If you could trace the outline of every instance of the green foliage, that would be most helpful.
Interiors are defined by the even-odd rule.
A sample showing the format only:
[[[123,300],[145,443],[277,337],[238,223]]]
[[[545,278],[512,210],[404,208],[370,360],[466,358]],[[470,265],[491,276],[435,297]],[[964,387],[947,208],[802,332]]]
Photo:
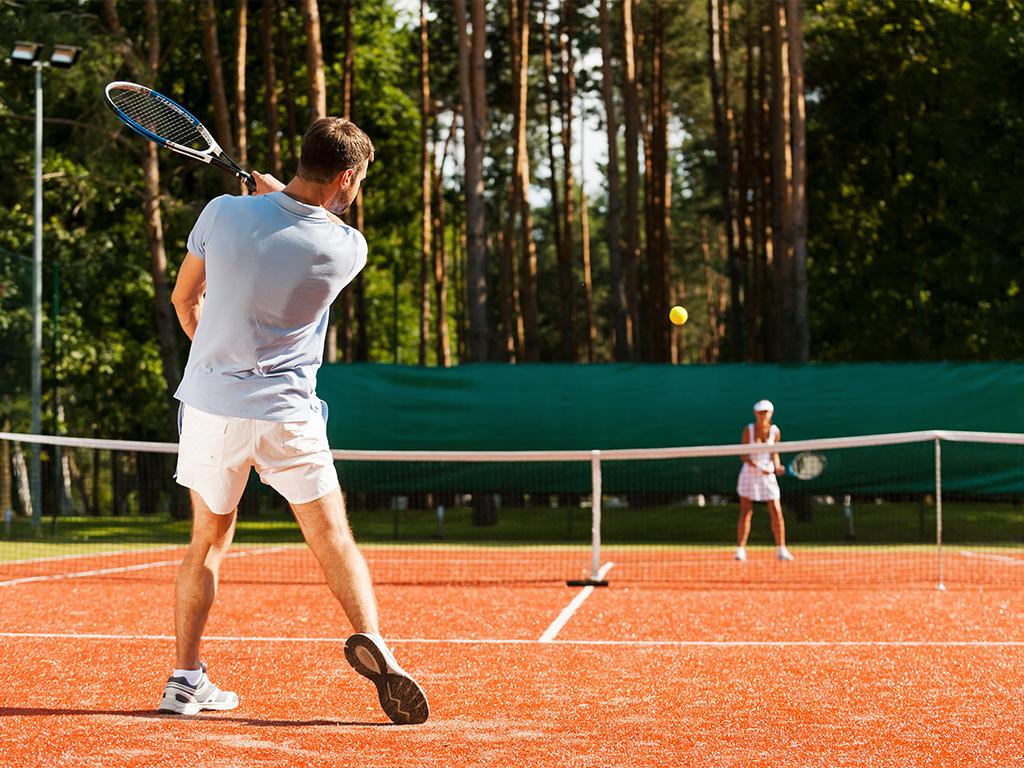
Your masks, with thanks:
[[[1018,294],[1024,260],[1024,232],[1017,204],[1024,192],[1024,160],[1019,147],[1024,115],[1024,50],[1021,46],[1021,10],[1018,3],[830,0],[818,3],[808,30],[808,82],[811,317],[817,357],[824,359],[1006,359],[1024,356],[1024,342],[1018,332],[1024,313]]]

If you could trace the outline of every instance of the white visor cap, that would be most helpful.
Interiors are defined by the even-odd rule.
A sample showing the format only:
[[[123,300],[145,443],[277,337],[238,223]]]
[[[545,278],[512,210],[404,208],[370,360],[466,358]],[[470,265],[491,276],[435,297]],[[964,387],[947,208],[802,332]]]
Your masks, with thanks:
[[[766,399],[763,399],[754,404],[753,409],[754,413],[766,411],[773,413],[774,409],[772,402]]]

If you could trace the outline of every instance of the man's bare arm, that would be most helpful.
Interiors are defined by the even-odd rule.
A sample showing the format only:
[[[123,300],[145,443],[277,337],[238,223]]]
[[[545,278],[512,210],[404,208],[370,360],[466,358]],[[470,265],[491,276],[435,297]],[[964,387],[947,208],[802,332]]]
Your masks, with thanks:
[[[193,339],[200,317],[206,285],[205,261],[189,252],[186,256],[180,268],[171,299],[181,326],[189,339]]]

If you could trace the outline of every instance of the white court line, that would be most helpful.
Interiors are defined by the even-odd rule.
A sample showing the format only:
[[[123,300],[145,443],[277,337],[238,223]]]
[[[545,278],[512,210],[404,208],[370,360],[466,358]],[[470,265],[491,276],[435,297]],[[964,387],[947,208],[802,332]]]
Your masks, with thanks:
[[[594,590],[595,586],[587,586],[582,589],[562,611],[552,624],[546,630],[538,640],[543,643],[552,642],[579,607],[583,604]],[[604,579],[610,569],[615,565],[611,562],[607,562],[599,571],[597,575],[598,580]]]
[[[139,554],[164,551],[184,547],[188,544],[182,544],[153,547],[144,547],[129,549],[100,551],[45,557],[0,561],[0,568],[7,566],[40,563],[44,563],[92,557],[105,557],[130,554]]]
[[[667,647],[721,648],[752,647],[774,648],[883,647],[906,648],[1000,647],[1024,648],[1024,641],[896,641],[862,640],[840,641],[735,641],[669,640],[553,640],[547,641],[526,639],[466,638],[393,638],[388,640],[389,644],[465,645],[526,645],[543,644],[569,646]],[[173,642],[175,638],[170,635],[138,635],[0,632],[0,638],[19,639],[53,639],[119,641],[158,641]],[[283,643],[344,644],[347,638],[339,637],[224,636],[206,636],[202,639],[207,642],[242,643]]]
[[[966,557],[972,558],[993,560],[1013,565],[1024,565],[1024,558],[1019,558],[991,553],[987,553],[975,552],[967,550],[962,550],[958,553]]]
[[[83,571],[65,574],[51,574],[13,579],[5,581],[0,581],[0,587],[12,586],[27,583],[53,581],[129,572],[151,568],[171,566],[176,566],[180,564],[180,558],[175,560],[157,561],[133,565]],[[286,547],[273,547],[259,550],[241,550],[229,553],[225,558],[240,557],[258,554],[265,554],[282,550]]]

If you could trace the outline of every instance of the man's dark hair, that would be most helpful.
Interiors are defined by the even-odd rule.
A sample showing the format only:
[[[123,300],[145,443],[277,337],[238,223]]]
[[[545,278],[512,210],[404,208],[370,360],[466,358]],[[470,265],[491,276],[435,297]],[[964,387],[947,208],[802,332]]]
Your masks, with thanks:
[[[344,171],[358,169],[364,161],[369,162],[374,159],[374,147],[369,137],[351,121],[338,117],[324,117],[316,120],[311,124],[303,136],[299,165],[297,174],[303,179],[318,183],[327,183]]]

